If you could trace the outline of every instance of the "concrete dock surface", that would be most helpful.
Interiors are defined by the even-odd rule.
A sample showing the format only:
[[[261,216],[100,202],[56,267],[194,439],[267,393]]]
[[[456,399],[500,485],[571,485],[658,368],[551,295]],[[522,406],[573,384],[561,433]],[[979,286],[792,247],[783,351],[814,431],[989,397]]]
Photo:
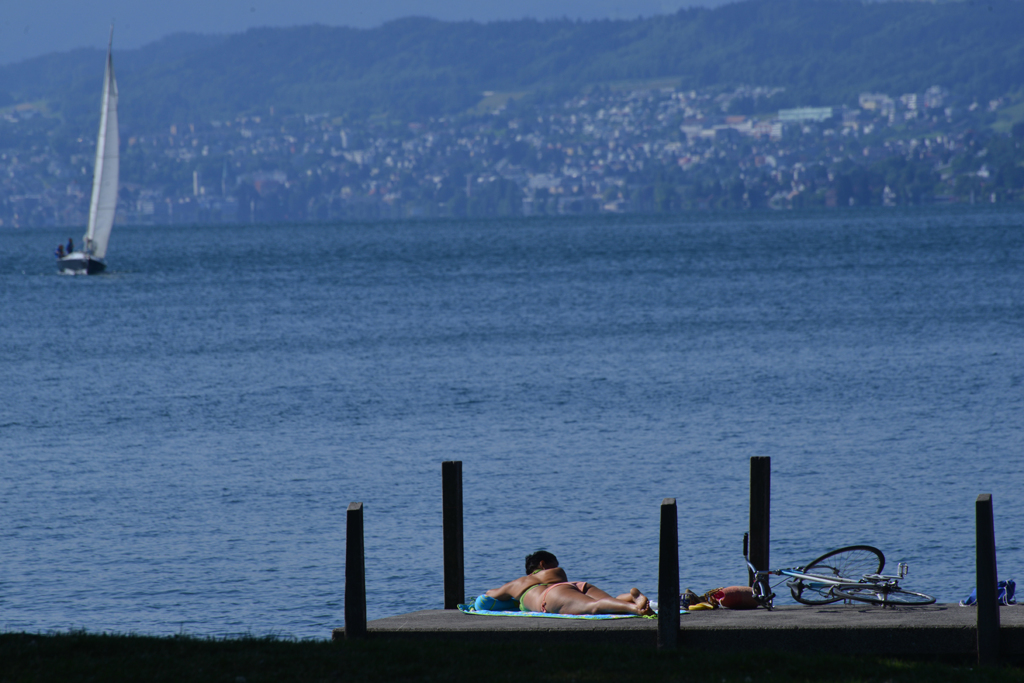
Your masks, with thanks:
[[[977,608],[946,604],[912,607],[890,608],[856,604],[835,604],[823,606],[783,606],[770,610],[706,610],[680,615],[679,647],[713,651],[774,650],[794,652],[885,656],[974,658],[977,652]],[[589,620],[468,615],[455,610],[425,610],[367,622],[368,638],[390,638],[444,640],[453,639],[466,642],[599,643],[656,647],[658,622],[653,619]],[[1024,660],[1024,606],[1000,607],[1000,655],[1009,660]],[[334,629],[333,639],[344,639],[344,629]]]

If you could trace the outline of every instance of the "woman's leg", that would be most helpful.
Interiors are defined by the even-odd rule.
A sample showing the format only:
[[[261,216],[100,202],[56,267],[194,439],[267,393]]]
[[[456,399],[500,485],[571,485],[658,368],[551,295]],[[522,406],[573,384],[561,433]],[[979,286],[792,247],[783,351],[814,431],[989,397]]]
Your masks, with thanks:
[[[612,598],[613,596],[591,584],[588,583],[584,592],[587,596],[595,598]],[[629,593],[617,595],[616,599],[623,601],[632,601],[634,597]]]
[[[646,615],[653,614],[648,601],[636,588],[632,589],[628,601],[610,597],[590,597],[591,590],[586,594],[579,591],[576,587],[569,585],[560,585],[554,587],[548,592],[546,602],[546,609],[549,613],[572,614],[629,614]]]

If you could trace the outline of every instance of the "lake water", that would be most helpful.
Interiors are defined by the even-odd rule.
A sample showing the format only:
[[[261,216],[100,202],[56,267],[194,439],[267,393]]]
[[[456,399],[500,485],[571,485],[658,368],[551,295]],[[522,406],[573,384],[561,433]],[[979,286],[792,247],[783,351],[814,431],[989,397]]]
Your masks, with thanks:
[[[147,634],[264,635],[324,638],[343,624],[345,510],[352,500],[365,503],[368,609],[370,619],[442,606],[441,461],[462,460],[464,469],[466,592],[470,597],[519,575],[525,554],[543,546],[557,554],[570,575],[618,592],[634,585],[656,595],[659,504],[665,496],[678,499],[682,586],[699,591],[746,582],[740,540],[747,524],[749,457],[772,457],[772,565],[796,566],[835,546],[869,542],[912,568],[906,586],[955,602],[974,586],[974,502],[979,493],[993,493],[1000,576],[1024,578],[1024,211],[955,209],[549,220],[374,223],[305,226],[114,228],[107,275],[59,277],[50,253],[69,231],[0,231],[0,511],[0,630],[75,629]]]

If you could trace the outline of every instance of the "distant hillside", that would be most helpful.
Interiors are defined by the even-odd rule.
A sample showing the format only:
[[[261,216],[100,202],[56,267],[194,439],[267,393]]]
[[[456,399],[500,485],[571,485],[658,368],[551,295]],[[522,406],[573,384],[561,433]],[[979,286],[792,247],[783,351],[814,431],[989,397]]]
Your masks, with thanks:
[[[919,92],[933,84],[947,87],[955,96],[987,98],[1024,88],[1024,1],[1000,0],[936,4],[921,2],[860,3],[843,0],[752,0],[710,9],[688,9],[672,15],[632,21],[449,23],[426,19],[405,19],[368,30],[317,26],[253,30],[233,36],[176,35],[134,51],[114,51],[125,130],[150,130],[173,123],[231,117],[276,106],[278,110],[362,117],[377,113],[408,121],[467,109],[479,101],[484,91],[568,93],[595,84],[647,79],[675,79],[683,87],[758,85],[786,87],[786,104],[853,104],[860,91]],[[0,105],[45,100],[74,130],[94,125],[103,65],[102,52],[82,49],[0,67]]]

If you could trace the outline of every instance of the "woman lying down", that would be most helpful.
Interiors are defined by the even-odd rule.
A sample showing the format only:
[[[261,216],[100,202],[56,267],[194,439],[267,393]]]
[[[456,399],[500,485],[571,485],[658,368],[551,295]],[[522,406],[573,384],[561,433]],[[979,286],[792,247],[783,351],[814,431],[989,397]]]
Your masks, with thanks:
[[[488,590],[477,602],[477,608],[497,610],[514,608],[516,603],[521,611],[584,615],[605,614],[628,614],[644,616],[655,615],[648,599],[635,587],[628,593],[614,597],[588,582],[569,582],[563,569],[559,567],[557,558],[551,553],[541,550],[526,557],[526,575],[509,582],[499,588]],[[486,601],[485,596],[493,601]]]

